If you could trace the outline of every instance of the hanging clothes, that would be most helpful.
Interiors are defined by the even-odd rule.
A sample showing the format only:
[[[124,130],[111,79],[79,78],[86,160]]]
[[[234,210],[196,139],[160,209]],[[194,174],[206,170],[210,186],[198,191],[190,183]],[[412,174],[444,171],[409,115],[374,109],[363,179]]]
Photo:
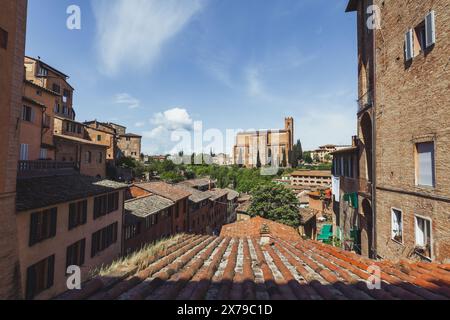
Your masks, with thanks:
[[[337,177],[333,176],[332,179],[332,193],[334,197],[336,202],[340,202],[340,177]]]

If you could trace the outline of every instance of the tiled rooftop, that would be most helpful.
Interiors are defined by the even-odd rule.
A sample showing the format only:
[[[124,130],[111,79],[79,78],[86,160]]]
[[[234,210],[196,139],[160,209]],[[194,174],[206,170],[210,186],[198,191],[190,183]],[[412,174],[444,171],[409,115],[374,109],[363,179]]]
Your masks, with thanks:
[[[184,181],[183,184],[185,184],[194,187],[202,187],[209,186],[210,183],[214,183],[214,180],[212,180],[208,178],[198,178],[196,179],[192,179]]]
[[[135,184],[139,187],[150,192],[161,196],[174,201],[178,201],[190,197],[191,193],[164,182],[149,182],[151,183]]]
[[[104,180],[77,174],[65,176],[53,176],[25,179],[18,179],[17,184],[17,195],[16,202],[17,212],[46,207],[66,202],[85,198],[118,190],[127,188],[128,185],[108,180]]]
[[[228,194],[228,191],[224,189],[220,189],[216,188],[217,189],[210,190],[211,195],[210,199],[213,201],[215,201]]]
[[[221,231],[220,236],[225,237],[259,237],[261,233],[262,226],[267,226],[271,233],[282,239],[290,241],[297,241],[301,239],[299,233],[293,228],[289,226],[276,222],[262,218],[258,216],[250,219],[251,220],[242,221],[223,226]]]
[[[331,177],[331,171],[323,170],[297,170],[299,171],[294,171],[294,172],[289,175],[291,176],[305,176],[324,177]]]
[[[125,206],[126,212],[134,215],[140,217],[146,217],[153,214],[170,207],[175,203],[172,201],[157,195],[152,195],[150,196],[143,197],[125,202]]]
[[[191,194],[189,198],[189,200],[195,203],[199,203],[206,200],[210,198],[212,194],[208,191],[204,191],[204,192],[198,190],[184,183],[180,183],[174,186],[177,188],[179,188]]]
[[[223,189],[226,190],[228,192],[227,196],[227,200],[229,200],[229,201],[237,199],[239,197],[239,193],[237,191],[227,188]]]
[[[139,253],[144,259],[128,259],[107,272],[85,283],[82,290],[69,292],[62,295],[57,299],[70,299],[167,300],[171,299],[200,300],[257,300],[279,299],[296,300],[300,299],[309,300],[335,299],[339,300],[356,299],[361,300],[384,299],[450,299],[450,265],[443,265],[407,262],[396,264],[386,261],[377,263],[349,252],[315,242],[302,240],[290,241],[272,237],[268,244],[263,244],[258,237],[216,237],[196,235],[183,235],[167,242],[160,250],[148,249],[151,254]],[[366,281],[371,275],[368,268],[373,265],[381,266],[382,288],[369,290]]]

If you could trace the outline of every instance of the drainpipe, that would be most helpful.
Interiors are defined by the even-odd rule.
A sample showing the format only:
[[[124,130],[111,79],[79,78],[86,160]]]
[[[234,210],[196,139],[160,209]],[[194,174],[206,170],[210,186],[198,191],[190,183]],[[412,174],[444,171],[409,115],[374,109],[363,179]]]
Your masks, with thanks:
[[[373,92],[372,103],[373,101],[372,110],[372,173],[372,216],[373,218],[372,225],[373,223],[372,241],[373,252],[372,253],[374,258],[377,258],[377,219],[376,210],[377,206],[376,201],[376,183],[377,179],[376,170],[376,132],[376,108],[377,104],[376,75],[377,68],[376,67],[377,63],[376,48],[376,29],[372,30],[373,59],[372,63],[373,71]]]

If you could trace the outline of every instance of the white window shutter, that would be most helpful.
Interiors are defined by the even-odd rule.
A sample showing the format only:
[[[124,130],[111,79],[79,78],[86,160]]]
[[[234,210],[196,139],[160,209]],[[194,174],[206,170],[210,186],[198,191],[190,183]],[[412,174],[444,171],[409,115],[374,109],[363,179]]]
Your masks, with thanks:
[[[405,58],[407,62],[413,58],[414,47],[413,34],[413,30],[411,29],[406,33],[405,38]]]
[[[35,112],[34,108],[31,108],[31,110],[30,121],[33,122],[35,121]]]
[[[425,19],[426,37],[426,46],[427,48],[435,44],[436,40],[435,20],[435,11],[430,11],[432,12],[428,13]]]

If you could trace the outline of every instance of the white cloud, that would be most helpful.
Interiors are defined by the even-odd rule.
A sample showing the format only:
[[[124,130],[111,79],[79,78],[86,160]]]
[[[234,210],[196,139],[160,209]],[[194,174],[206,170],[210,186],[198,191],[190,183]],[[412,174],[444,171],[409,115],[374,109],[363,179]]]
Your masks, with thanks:
[[[146,122],[142,121],[138,122],[136,122],[135,125],[136,128],[140,128],[145,126],[146,124]]]
[[[114,102],[117,104],[122,104],[127,105],[129,109],[134,109],[139,107],[140,105],[140,100],[135,98],[129,94],[127,93],[121,93],[115,95]]]
[[[156,113],[150,121],[155,126],[152,130],[143,132],[143,136],[146,141],[144,144],[145,151],[151,154],[162,153],[170,153],[177,142],[173,137],[174,133],[180,134],[184,132],[188,132],[192,131],[194,122],[187,110],[182,108],[173,108],[160,113]],[[189,148],[188,144],[185,148]]]
[[[106,74],[111,75],[117,74],[124,67],[131,67],[137,69],[150,67],[158,58],[165,44],[182,30],[192,17],[202,9],[204,0],[163,0],[101,0],[93,2],[94,11],[97,27],[96,41],[101,71]]]

